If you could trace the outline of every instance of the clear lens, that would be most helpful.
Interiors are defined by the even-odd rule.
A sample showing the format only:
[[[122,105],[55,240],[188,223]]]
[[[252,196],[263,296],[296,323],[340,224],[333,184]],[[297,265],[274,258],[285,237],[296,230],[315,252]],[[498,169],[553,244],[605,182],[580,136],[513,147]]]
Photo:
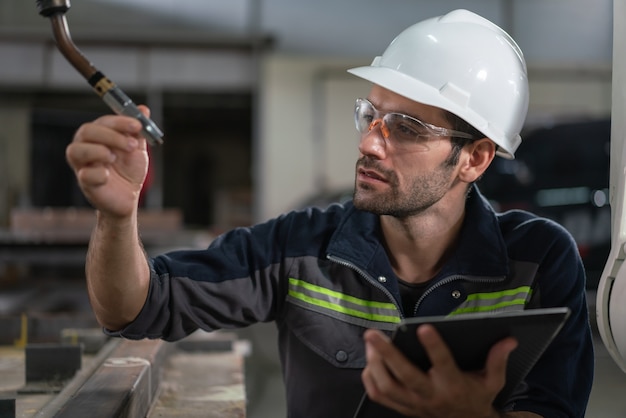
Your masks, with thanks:
[[[361,134],[365,134],[369,132],[379,123],[381,123],[381,129],[384,138],[388,141],[392,142],[394,147],[401,150],[410,151],[424,151],[429,149],[439,142],[440,137],[451,136],[474,138],[469,134],[435,126],[421,121],[413,117],[398,113],[390,113],[382,114],[368,101],[364,99],[357,99],[355,107],[355,124],[357,129]]]
[[[429,137],[433,136],[429,129],[419,121],[411,117],[396,113],[389,113],[383,116],[384,123],[389,127],[390,133],[398,143],[409,145],[413,142],[420,140],[427,141]]]
[[[378,118],[376,109],[369,102],[362,99],[358,99],[356,103],[355,110],[355,121],[356,127],[359,132],[363,134],[368,132],[371,130],[370,125]]]

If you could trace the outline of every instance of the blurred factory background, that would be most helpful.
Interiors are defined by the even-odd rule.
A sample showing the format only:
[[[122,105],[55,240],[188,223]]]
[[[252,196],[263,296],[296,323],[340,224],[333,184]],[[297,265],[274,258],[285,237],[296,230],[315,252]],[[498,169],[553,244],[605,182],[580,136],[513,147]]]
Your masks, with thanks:
[[[590,303],[610,246],[610,210],[608,204],[609,153],[612,80],[613,1],[607,0],[318,0],[75,0],[66,16],[73,39],[86,56],[137,103],[146,103],[165,134],[165,145],[151,149],[153,163],[142,205],[142,231],[148,252],[207,244],[216,234],[231,227],[254,223],[308,203],[323,204],[350,196],[358,139],[352,117],[354,99],[368,94],[368,84],[345,73],[348,67],[370,63],[400,30],[420,20],[459,8],[471,9],[500,25],[518,41],[529,65],[530,107],[523,142],[514,161],[497,160],[480,185],[498,208],[522,207],[555,219],[572,231],[588,268]],[[110,111],[56,49],[48,20],[38,15],[35,1],[1,0],[0,5],[0,323],[0,345],[13,343],[21,315],[49,317],[69,314],[73,323],[93,324],[83,286],[84,253],[94,214],[79,191],[63,154],[78,126]],[[242,330],[240,336],[253,342],[247,379],[251,417],[280,417],[282,394],[271,325]],[[607,356],[598,371],[607,370],[606,388],[594,389],[593,417],[626,416],[626,402],[613,395],[626,388],[626,381]],[[35,339],[51,338],[42,327]]]

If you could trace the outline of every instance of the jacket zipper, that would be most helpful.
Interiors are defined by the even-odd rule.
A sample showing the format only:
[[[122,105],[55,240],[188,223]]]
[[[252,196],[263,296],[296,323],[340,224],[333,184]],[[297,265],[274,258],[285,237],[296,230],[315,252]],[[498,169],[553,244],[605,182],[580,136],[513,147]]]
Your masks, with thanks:
[[[425,291],[420,298],[416,303],[413,312],[413,316],[416,316],[419,308],[424,299],[438,288],[447,284],[451,283],[455,281],[464,280],[473,283],[483,283],[500,282],[505,280],[505,276],[498,277],[493,279],[470,278],[466,276],[458,275],[454,275],[445,278],[439,281]]]
[[[384,293],[392,302],[395,306],[399,314],[401,319],[405,318],[399,305],[391,293],[382,285],[367,273],[359,267],[352,263],[340,258],[328,254],[327,259],[336,263],[342,265],[351,269],[358,273],[358,274]]]

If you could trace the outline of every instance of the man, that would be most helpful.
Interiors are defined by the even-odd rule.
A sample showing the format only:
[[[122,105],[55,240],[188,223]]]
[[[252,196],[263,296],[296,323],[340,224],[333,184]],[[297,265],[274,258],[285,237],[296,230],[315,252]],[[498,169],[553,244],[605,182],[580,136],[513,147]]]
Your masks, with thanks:
[[[496,215],[474,185],[497,154],[513,159],[528,104],[526,69],[521,51],[508,35],[492,23],[468,11],[460,10],[416,24],[403,32],[371,66],[349,70],[374,84],[366,99],[357,100],[354,119],[361,134],[353,203],[297,211],[249,228],[238,228],[221,236],[206,250],[173,252],[147,261],[137,234],[137,203],[148,165],[145,141],[139,137],[140,122],[126,117],[106,116],[80,127],[66,153],[85,195],[98,210],[98,221],[91,240],[87,263],[88,290],[97,318],[110,334],[134,339],[149,338],[179,339],[199,328],[210,330],[243,326],[262,321],[276,321],[290,417],[351,417],[365,389],[371,400],[410,417],[583,417],[593,376],[593,352],[585,295],[584,270],[573,240],[565,230],[553,222],[520,211]],[[461,372],[434,328],[424,325],[416,331],[433,364],[426,374],[412,365],[391,343],[388,336],[402,317],[457,314],[461,312],[514,310],[559,306],[571,308],[568,322],[506,405],[498,410],[492,404],[505,382],[506,361],[517,342],[510,338],[493,345],[482,372]]]

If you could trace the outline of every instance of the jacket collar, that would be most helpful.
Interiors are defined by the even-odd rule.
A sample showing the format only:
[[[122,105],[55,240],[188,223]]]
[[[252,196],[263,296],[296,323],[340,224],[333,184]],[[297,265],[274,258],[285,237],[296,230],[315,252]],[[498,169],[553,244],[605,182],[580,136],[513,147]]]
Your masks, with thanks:
[[[507,250],[500,228],[497,216],[489,203],[474,184],[470,190],[466,203],[466,214],[457,248],[438,276],[443,277],[452,275],[489,276],[501,277],[508,275],[508,265]],[[389,260],[381,243],[382,237],[379,216],[355,209],[351,202],[345,203],[346,215],[332,236],[328,248],[329,254],[340,258],[372,274],[382,274],[391,270]]]

